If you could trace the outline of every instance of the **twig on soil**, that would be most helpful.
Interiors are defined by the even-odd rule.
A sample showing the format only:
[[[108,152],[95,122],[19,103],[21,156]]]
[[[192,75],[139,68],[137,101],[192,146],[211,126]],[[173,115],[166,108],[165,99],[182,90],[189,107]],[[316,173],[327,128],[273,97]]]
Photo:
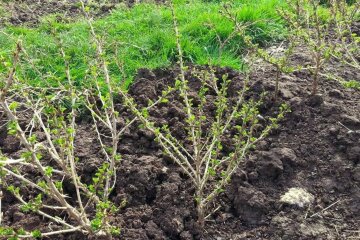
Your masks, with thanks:
[[[77,228],[73,228],[61,230],[49,232],[43,233],[40,235],[43,237],[51,236],[56,235],[62,234],[75,232],[80,230],[82,228],[80,227],[75,227]],[[21,238],[30,239],[28,238],[33,238],[33,235],[32,234],[28,234],[26,235],[20,235],[17,237]]]
[[[341,126],[348,130],[349,133],[355,132],[354,131],[350,129],[340,122],[338,121],[337,123]]]
[[[331,204],[327,207],[318,212],[314,214],[309,217],[310,218],[317,216],[318,216],[325,211],[329,209],[339,203],[343,201],[344,200],[339,200]]]

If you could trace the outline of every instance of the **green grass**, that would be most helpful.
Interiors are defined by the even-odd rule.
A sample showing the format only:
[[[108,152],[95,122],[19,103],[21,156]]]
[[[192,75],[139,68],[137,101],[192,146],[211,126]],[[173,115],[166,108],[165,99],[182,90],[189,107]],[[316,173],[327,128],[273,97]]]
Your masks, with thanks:
[[[103,39],[111,72],[115,81],[125,80],[126,84],[130,84],[139,68],[153,68],[166,67],[176,62],[176,46],[170,10],[165,6],[150,4],[140,4],[131,9],[124,7],[116,10],[110,15],[102,19],[98,19],[94,23],[97,32]],[[25,63],[19,77],[35,85],[42,86],[46,84],[54,86],[57,82],[65,79],[64,66],[57,47],[51,32],[54,27],[63,41],[66,53],[70,58],[72,75],[78,84],[82,84],[87,71],[92,64],[95,51],[89,35],[87,24],[83,21],[68,24],[44,21],[39,27],[33,29],[7,26],[0,35],[0,58],[8,59],[10,55],[16,40],[21,39],[34,64],[45,77],[38,74],[29,63]],[[231,32],[233,27],[231,22],[219,13],[222,7],[220,1],[192,1],[191,5],[184,1],[177,1],[176,8],[180,30],[182,35],[181,39],[186,61],[195,64],[207,64],[230,67],[238,69],[242,66],[242,59],[241,54],[244,48],[241,38],[237,36],[228,42],[219,58],[219,43],[217,39],[217,34],[223,41]],[[252,36],[257,43],[264,44],[284,38],[285,28],[276,12],[276,8],[282,4],[283,0],[244,0],[235,2],[232,11],[236,11],[241,21],[254,23],[247,31]],[[121,73],[116,64],[116,60],[124,63],[125,78]],[[0,74],[4,72],[4,67],[0,65]]]
[[[351,81],[346,81],[342,82],[342,83],[345,88],[349,88],[353,89],[360,90],[360,82],[359,82],[355,80],[349,80]]]

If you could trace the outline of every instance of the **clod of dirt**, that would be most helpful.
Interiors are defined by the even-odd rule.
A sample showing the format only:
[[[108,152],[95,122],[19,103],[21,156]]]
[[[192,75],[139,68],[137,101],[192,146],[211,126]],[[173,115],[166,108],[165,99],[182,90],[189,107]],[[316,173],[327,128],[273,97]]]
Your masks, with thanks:
[[[18,211],[14,213],[13,216],[13,220],[14,222],[18,222],[25,218],[26,218],[25,214],[19,211]]]
[[[341,123],[343,124],[347,127],[351,129],[356,129],[360,128],[360,121],[357,117],[348,115],[346,114],[341,114],[340,119]]]
[[[161,222],[160,225],[161,229],[163,229],[165,233],[167,233],[171,235],[178,235],[184,230],[184,226],[183,219],[180,217],[173,217],[171,220],[171,218]]]
[[[269,210],[269,198],[265,194],[260,191],[247,187],[239,187],[236,194],[233,202],[236,213],[246,224],[253,225],[257,225],[262,223],[265,218],[266,214]]]
[[[337,114],[342,111],[341,110],[340,107],[336,104],[325,102],[321,105],[320,109],[322,116],[326,117],[330,117],[332,115]]]
[[[295,153],[292,149],[288,148],[275,148],[270,150],[282,161],[283,165],[291,166],[295,166],[300,163],[300,161],[297,157]]]
[[[258,153],[258,159],[256,160],[257,170],[259,174],[260,177],[264,178],[275,179],[283,172],[284,168],[283,163],[279,158],[277,154],[276,155],[273,151],[269,151],[267,152],[263,151]]]
[[[314,223],[302,223],[301,225],[300,223],[299,235],[304,237],[311,238],[318,238],[325,235],[325,237],[329,230],[329,229],[322,224],[318,223],[312,224]]]
[[[356,166],[353,170],[353,179],[358,182],[360,182],[360,165]]]
[[[189,231],[185,231],[181,233],[180,236],[180,240],[192,240],[194,239],[192,235]]]
[[[141,229],[128,229],[124,231],[122,235],[123,239],[136,239],[149,240],[148,236],[147,235],[145,230]]]
[[[0,136],[0,147],[2,151],[2,152],[7,153],[13,153],[19,150],[20,150],[20,142],[15,136],[9,135],[8,136],[7,134],[3,137]]]
[[[315,94],[317,95],[310,96],[307,102],[308,105],[312,107],[317,107],[321,105],[324,101],[323,96],[319,94]]]
[[[279,90],[281,96],[285,99],[290,99],[294,97],[294,95],[290,90],[283,88]]]
[[[311,204],[314,200],[314,196],[306,191],[305,189],[301,188],[290,188],[287,192],[280,197],[280,202],[285,203],[291,205],[295,205],[301,208],[302,208]]]
[[[349,148],[347,151],[347,155],[349,159],[350,160],[354,162],[354,164],[358,164],[360,161],[360,146],[356,146]]]
[[[18,228],[23,228],[27,231],[32,231],[38,228],[41,224],[41,220],[39,216],[33,215],[35,216],[27,216],[16,223],[14,227],[16,226]]]
[[[329,96],[335,98],[339,99],[343,99],[344,98],[344,94],[339,90],[337,89],[333,89],[329,91],[328,94]]]
[[[154,200],[155,189],[159,176],[163,174],[161,166],[160,168],[161,161],[159,158],[152,156],[146,156],[146,155],[132,160],[134,161],[128,161],[129,157],[133,158],[135,156],[124,156],[123,167],[118,173],[118,177],[121,181],[120,182],[122,187],[117,189],[122,190],[117,193],[122,194],[124,190],[127,192],[127,201],[130,206],[141,204],[149,203]]]
[[[148,221],[150,222],[147,222],[145,228],[147,236],[151,239],[158,240],[162,240],[164,239],[163,235],[163,231],[152,221]]]

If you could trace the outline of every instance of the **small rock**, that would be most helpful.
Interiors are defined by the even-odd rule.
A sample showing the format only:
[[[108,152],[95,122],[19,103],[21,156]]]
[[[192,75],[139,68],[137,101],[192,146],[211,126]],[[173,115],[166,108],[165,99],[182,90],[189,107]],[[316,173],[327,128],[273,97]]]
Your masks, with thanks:
[[[329,96],[335,98],[340,99],[344,98],[344,95],[340,90],[336,89],[332,89],[334,90],[330,90],[328,93]]]

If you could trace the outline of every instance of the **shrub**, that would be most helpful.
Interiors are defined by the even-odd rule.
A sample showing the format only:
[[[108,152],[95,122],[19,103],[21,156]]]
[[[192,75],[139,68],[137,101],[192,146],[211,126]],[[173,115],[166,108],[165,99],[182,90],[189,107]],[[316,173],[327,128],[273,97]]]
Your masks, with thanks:
[[[22,50],[21,44],[18,43],[8,74],[2,85],[0,97],[0,104],[8,119],[8,134],[16,136],[22,145],[21,155],[20,159],[12,159],[2,153],[0,162],[3,184],[18,200],[21,204],[20,210],[26,212],[34,212],[63,227],[63,229],[41,233],[39,229],[31,233],[13,231],[13,237],[37,237],[78,231],[88,235],[111,237],[112,233],[119,232],[109,223],[109,217],[118,210],[109,200],[109,196],[113,188],[116,177],[115,162],[121,158],[116,152],[116,147],[123,129],[118,129],[117,125],[116,113],[111,105],[102,106],[103,115],[107,117],[111,133],[112,145],[108,146],[99,139],[103,152],[106,157],[97,170],[90,185],[81,181],[77,167],[78,163],[77,153],[78,149],[75,145],[75,140],[79,126],[76,118],[81,105],[81,93],[75,91],[66,54],[60,43],[60,54],[64,61],[65,71],[68,83],[58,88],[34,88],[19,80],[15,74],[20,65],[20,54]],[[64,189],[64,182],[70,183],[75,190],[75,199],[68,198],[67,193]],[[36,193],[24,197],[22,193],[26,188],[30,188]],[[62,219],[62,212],[66,213],[69,219]],[[99,135],[98,122],[93,122]],[[23,182],[21,186],[12,184],[17,181]],[[109,87],[108,97],[112,95],[112,91]],[[35,176],[27,174],[28,171],[34,172]],[[40,132],[45,138],[40,140]],[[96,206],[95,214],[91,209]],[[101,95],[98,88],[95,93]],[[26,116],[22,113],[26,111]]]
[[[194,186],[197,214],[199,226],[203,227],[206,220],[214,210],[210,208],[210,204],[220,194],[250,150],[274,128],[287,110],[285,104],[280,108],[280,112],[276,117],[269,119],[268,125],[264,127],[260,133],[256,133],[255,129],[258,123],[260,101],[246,100],[245,95],[249,76],[245,77],[243,89],[238,93],[234,105],[228,94],[229,81],[225,76],[221,79],[217,79],[212,71],[192,72],[201,80],[201,86],[198,92],[198,104],[194,105],[194,98],[190,96],[190,90],[185,75],[186,68],[184,64],[181,40],[174,8],[172,5],[172,11],[180,69],[180,73],[174,87],[181,100],[184,107],[187,136],[185,139],[178,139],[173,136],[167,125],[158,126],[150,120],[148,111],[142,111],[136,108],[135,102],[128,98],[125,102],[145,127],[154,133],[157,141],[164,151],[182,170],[189,178]],[[215,92],[215,117],[210,121],[205,113],[204,107],[209,90]],[[224,154],[222,137],[228,136],[228,132],[235,132],[231,137],[233,150]],[[210,127],[205,126],[210,122]]]
[[[333,79],[339,79],[339,77],[323,73],[324,65],[334,58],[349,66],[359,69],[359,63],[356,56],[359,56],[359,47],[358,49],[359,38],[356,34],[352,32],[352,26],[359,14],[360,3],[356,3],[350,6],[345,0],[335,1],[329,1],[325,9],[318,0],[297,0],[295,1],[288,1],[288,7],[279,12],[289,25],[290,34],[297,37],[301,41],[303,45],[308,46],[311,54],[312,64],[308,69],[312,76],[312,95],[317,94],[319,81],[320,76],[326,76]]]

